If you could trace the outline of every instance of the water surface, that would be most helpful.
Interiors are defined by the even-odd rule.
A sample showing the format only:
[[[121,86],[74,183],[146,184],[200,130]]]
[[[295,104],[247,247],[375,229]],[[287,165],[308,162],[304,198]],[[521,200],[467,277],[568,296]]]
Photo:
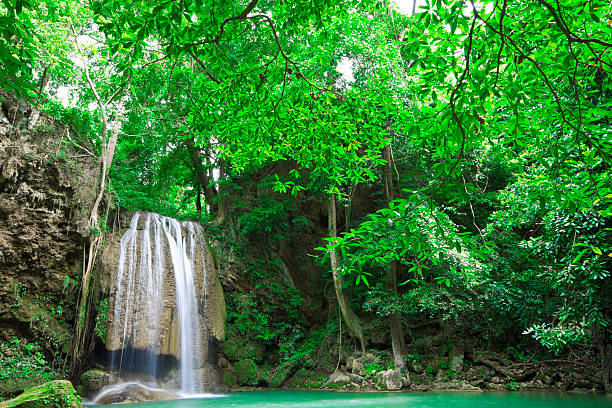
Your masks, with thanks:
[[[205,408],[212,407],[273,408],[287,407],[296,408],[360,408],[365,407],[400,408],[531,408],[612,408],[612,398],[601,395],[583,394],[514,392],[475,393],[354,393],[320,391],[254,391],[230,393],[211,397],[142,403],[130,405],[135,408]],[[105,407],[100,405],[88,405],[92,407]]]

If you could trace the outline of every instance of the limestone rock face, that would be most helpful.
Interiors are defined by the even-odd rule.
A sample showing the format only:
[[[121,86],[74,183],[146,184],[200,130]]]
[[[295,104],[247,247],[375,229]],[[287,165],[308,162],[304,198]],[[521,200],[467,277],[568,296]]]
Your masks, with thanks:
[[[202,367],[197,369],[195,373],[195,377],[198,378],[201,389],[206,390],[210,392],[222,392],[226,389],[220,384],[224,384],[224,375],[223,370],[216,365],[206,362]]]
[[[0,89],[0,343],[20,338],[39,345],[45,354],[69,349],[74,325],[72,311],[78,297],[78,278],[82,270],[83,250],[88,244],[89,231],[87,225],[88,216],[95,197],[99,166],[95,159],[89,156],[69,141],[76,141],[69,128],[42,113],[34,123],[31,105],[20,102]],[[12,378],[9,393],[20,392],[45,380]],[[0,384],[0,394],[7,388]]]
[[[25,391],[24,393],[11,400],[0,402],[0,408],[81,408],[81,399],[77,394],[70,382],[65,380],[59,380],[48,382]]]
[[[46,305],[59,305],[60,301],[69,298],[75,299],[77,291],[65,286],[66,278],[75,279],[82,268],[83,248],[87,241],[87,217],[94,198],[97,176],[97,164],[88,157],[72,158],[79,154],[65,142],[70,130],[44,114],[40,116],[37,127],[28,130],[28,116],[31,109],[4,92],[0,93],[0,127],[0,340],[21,335],[15,320],[27,320],[29,316],[19,316],[16,298],[33,297],[35,293],[39,299],[46,298]]]

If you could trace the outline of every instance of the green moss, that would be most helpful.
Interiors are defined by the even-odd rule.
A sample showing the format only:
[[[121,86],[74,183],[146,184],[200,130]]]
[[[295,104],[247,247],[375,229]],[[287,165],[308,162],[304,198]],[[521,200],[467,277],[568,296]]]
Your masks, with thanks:
[[[235,376],[231,373],[226,372],[225,374],[224,372],[223,383],[224,385],[228,387],[232,387],[235,383]]]
[[[237,381],[239,385],[252,386],[257,384],[258,374],[257,367],[255,363],[252,359],[244,359],[237,362],[234,366],[234,370],[236,377]]]
[[[228,360],[233,361],[239,361],[245,359],[252,359],[253,361],[260,362],[263,360],[264,348],[260,342],[247,340],[238,336],[234,336],[230,338],[223,344],[222,349],[223,353]]]
[[[105,372],[97,369],[93,369],[87,371],[81,375],[81,381],[83,385],[87,392],[92,391],[97,391],[109,383],[108,380],[109,375]]]
[[[81,399],[77,394],[70,382],[65,380],[57,380],[51,381],[27,390],[22,394],[11,400],[0,403],[0,408],[81,408]]]

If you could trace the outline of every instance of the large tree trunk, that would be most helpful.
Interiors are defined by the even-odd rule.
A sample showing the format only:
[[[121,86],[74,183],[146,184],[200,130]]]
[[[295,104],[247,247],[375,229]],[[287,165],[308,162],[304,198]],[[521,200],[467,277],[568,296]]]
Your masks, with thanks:
[[[339,270],[338,256],[336,250],[330,250],[329,252],[335,291],[337,300],[340,308],[341,314],[344,319],[351,334],[359,339],[363,354],[366,348],[366,343],[360,320],[351,307],[345,294],[342,290],[343,284],[343,280]],[[329,233],[332,240],[337,237],[336,212],[336,199],[335,194],[331,194],[330,201],[328,208],[328,215]]]
[[[404,345],[401,321],[401,317],[396,311],[390,315],[390,328],[395,368],[405,368],[405,361],[402,354]],[[385,190],[387,205],[389,205],[394,198],[391,165],[391,160],[390,147],[386,146],[383,150],[383,157],[385,160],[384,177],[385,185]],[[397,296],[397,262],[393,261],[390,266],[389,270],[389,274],[386,280],[387,288],[392,292],[393,296]]]

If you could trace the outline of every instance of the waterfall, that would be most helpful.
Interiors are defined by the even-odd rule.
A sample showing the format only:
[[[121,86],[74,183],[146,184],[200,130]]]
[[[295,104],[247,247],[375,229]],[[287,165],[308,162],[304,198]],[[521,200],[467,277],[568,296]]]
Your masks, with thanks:
[[[121,236],[117,271],[112,279],[111,308],[109,312],[109,326],[107,330],[107,348],[112,351],[109,361],[111,368],[117,371],[119,377],[129,371],[143,373],[151,380],[159,376],[161,355],[172,355],[178,359],[178,369],[179,390],[184,393],[196,393],[202,391],[195,372],[206,362],[208,332],[205,320],[207,287],[206,257],[203,228],[195,222],[185,222],[151,213],[135,213],[131,220],[129,229]]]

